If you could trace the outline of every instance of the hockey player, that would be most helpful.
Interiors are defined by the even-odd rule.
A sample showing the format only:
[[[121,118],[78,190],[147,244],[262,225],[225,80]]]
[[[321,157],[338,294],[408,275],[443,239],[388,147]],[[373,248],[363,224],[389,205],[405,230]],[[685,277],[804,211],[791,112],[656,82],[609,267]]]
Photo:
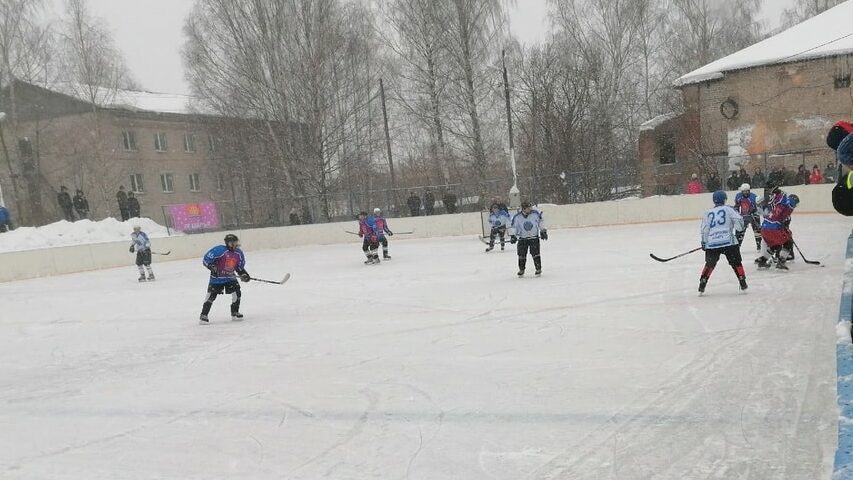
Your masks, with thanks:
[[[497,203],[493,203],[490,208],[489,222],[491,226],[489,240],[489,244],[485,251],[489,252],[493,250],[496,236],[499,236],[501,249],[503,251],[505,247],[505,234],[511,219],[508,211],[505,206],[503,206]]]
[[[714,206],[706,212],[702,219],[700,232],[702,249],[705,253],[705,265],[701,273],[698,290],[700,294],[704,292],[708,281],[721,255],[724,255],[737,276],[742,291],[748,288],[737,238],[742,235],[745,228],[742,216],[731,207],[726,205],[727,195],[722,191],[715,191],[712,196]]]
[[[380,262],[377,251],[379,244],[373,217],[368,217],[367,213],[363,211],[358,214],[359,230],[358,235],[363,238],[362,249],[367,259],[364,263],[367,265],[377,264]]]
[[[241,321],[244,317],[239,311],[241,300],[241,289],[237,279],[247,283],[251,280],[250,275],[245,269],[245,256],[241,249],[237,236],[233,234],[227,234],[224,239],[224,245],[215,246],[206,253],[203,258],[203,264],[210,272],[210,276],[207,294],[199,319],[200,324],[205,325],[209,323],[208,315],[213,302],[217,296],[223,293],[232,295],[231,310],[232,321]]]
[[[746,231],[746,226],[751,226],[756,244],[756,249],[760,251],[761,247],[760,217],[758,213],[756,195],[750,191],[750,186],[747,182],[740,186],[740,191],[735,195],[734,206],[735,210],[742,216],[744,223],[744,228],[738,240],[741,245]]]
[[[373,222],[379,243],[382,245],[383,255],[383,259],[390,261],[391,257],[388,252],[388,241],[386,236],[393,236],[393,232],[389,229],[387,221],[381,214],[381,209],[377,207],[373,211]]]
[[[529,202],[525,201],[521,203],[521,211],[512,218],[511,225],[513,230],[510,240],[512,244],[517,244],[518,262],[519,270],[517,274],[520,278],[524,275],[528,250],[533,258],[535,269],[535,275],[539,276],[541,273],[540,240],[547,240],[548,236],[543,217],[539,211],[532,208]]]
[[[792,253],[785,245],[792,245],[792,236],[788,226],[790,222],[790,216],[799,203],[799,198],[795,195],[787,195],[777,188],[772,193],[768,206],[771,210],[765,216],[761,227],[762,237],[766,246],[761,256],[756,259],[759,268],[770,268],[770,258],[776,259],[776,269],[788,270],[786,263]]]
[[[147,281],[154,281],[155,279],[151,265],[151,258],[152,258],[150,241],[147,235],[142,231],[140,226],[133,226],[133,231],[131,234],[132,243],[129,249],[131,253],[136,252],[136,263],[140,275],[137,281],[142,282],[146,281],[146,273],[145,269],[147,269]]]

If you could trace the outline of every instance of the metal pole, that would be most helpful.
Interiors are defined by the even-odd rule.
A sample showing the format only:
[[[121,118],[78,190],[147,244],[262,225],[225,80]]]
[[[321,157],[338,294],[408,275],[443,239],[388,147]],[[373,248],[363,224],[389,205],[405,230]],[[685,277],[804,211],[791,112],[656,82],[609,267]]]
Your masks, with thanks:
[[[392,196],[394,203],[391,211],[396,212],[398,207],[397,203],[396,186],[396,180],[392,153],[389,129],[384,86],[383,79],[380,78],[380,91],[384,125],[384,129],[386,144],[386,148],[390,171]]]
[[[520,192],[517,185],[517,172],[514,148],[514,140],[509,87],[507,70],[505,62],[505,49],[502,49],[502,65],[507,121],[508,129],[510,156],[513,178],[513,185],[510,190],[509,195],[510,208],[518,208],[520,205]]]

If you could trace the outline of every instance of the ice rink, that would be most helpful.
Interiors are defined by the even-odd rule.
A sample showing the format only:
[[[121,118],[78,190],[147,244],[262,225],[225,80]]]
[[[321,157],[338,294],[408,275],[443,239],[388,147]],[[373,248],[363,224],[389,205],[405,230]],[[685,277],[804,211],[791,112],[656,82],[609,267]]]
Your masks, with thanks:
[[[471,236],[423,240],[391,239],[391,261],[365,267],[359,243],[255,252],[247,244],[247,270],[261,279],[293,274],[287,285],[243,284],[244,323],[231,323],[226,298],[216,300],[208,327],[196,323],[208,279],[199,259],[154,264],[158,281],[139,285],[131,254],[126,268],[0,284],[0,478],[19,479],[548,479],[830,479],[837,436],[835,333],[849,221],[837,215],[794,215],[794,235],[807,257],[826,263],[824,268],[793,262],[790,272],[756,271],[749,240],[743,248],[750,289],[743,295],[730,268],[722,260],[701,299],[696,290],[703,259],[701,252],[664,264],[652,261],[647,254],[675,255],[698,245],[698,221],[549,231],[551,239],[543,244],[543,277],[517,279],[514,247],[485,254],[481,243]]]

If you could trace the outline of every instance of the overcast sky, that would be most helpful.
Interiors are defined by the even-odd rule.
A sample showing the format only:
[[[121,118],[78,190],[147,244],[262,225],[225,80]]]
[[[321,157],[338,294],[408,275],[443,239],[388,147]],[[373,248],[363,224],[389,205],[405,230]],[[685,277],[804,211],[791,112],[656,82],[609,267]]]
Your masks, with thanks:
[[[195,0],[89,0],[90,9],[94,15],[102,18],[112,31],[117,45],[123,52],[134,77],[145,90],[172,93],[189,93],[184,77],[180,51],[184,41],[182,31],[184,21]],[[546,0],[517,0],[517,5],[511,13],[511,28],[523,43],[542,42],[548,28],[546,17]],[[765,0],[761,18],[773,27],[777,26],[782,10],[792,4],[794,0]],[[51,0],[55,12],[62,12],[64,0]]]

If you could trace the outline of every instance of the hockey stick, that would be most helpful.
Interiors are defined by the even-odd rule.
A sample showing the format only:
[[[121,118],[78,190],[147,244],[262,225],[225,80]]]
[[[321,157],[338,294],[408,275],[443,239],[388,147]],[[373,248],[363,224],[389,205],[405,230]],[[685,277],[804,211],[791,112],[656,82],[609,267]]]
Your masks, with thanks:
[[[396,235],[403,235],[412,234],[415,232],[413,231],[402,231],[404,232],[399,232],[393,233]]]
[[[171,252],[170,250],[166,252],[156,252],[152,251],[151,253],[157,255],[161,255],[165,256],[170,254]]]
[[[811,265],[815,265],[822,266],[821,262],[812,260],[807,260],[804,256],[800,248],[796,243],[796,242],[791,241],[799,253],[804,262]]]
[[[287,273],[281,281],[274,281],[257,278],[251,277],[250,276],[250,280],[266,283],[275,284],[284,284],[290,279],[291,275],[290,273]]]
[[[344,230],[346,233],[358,236],[361,236],[358,233],[347,230]]]
[[[650,257],[655,260],[661,262],[667,262],[695,252],[703,249],[702,247],[698,247],[691,250],[675,256],[668,258],[661,258],[651,253],[650,252]]]

